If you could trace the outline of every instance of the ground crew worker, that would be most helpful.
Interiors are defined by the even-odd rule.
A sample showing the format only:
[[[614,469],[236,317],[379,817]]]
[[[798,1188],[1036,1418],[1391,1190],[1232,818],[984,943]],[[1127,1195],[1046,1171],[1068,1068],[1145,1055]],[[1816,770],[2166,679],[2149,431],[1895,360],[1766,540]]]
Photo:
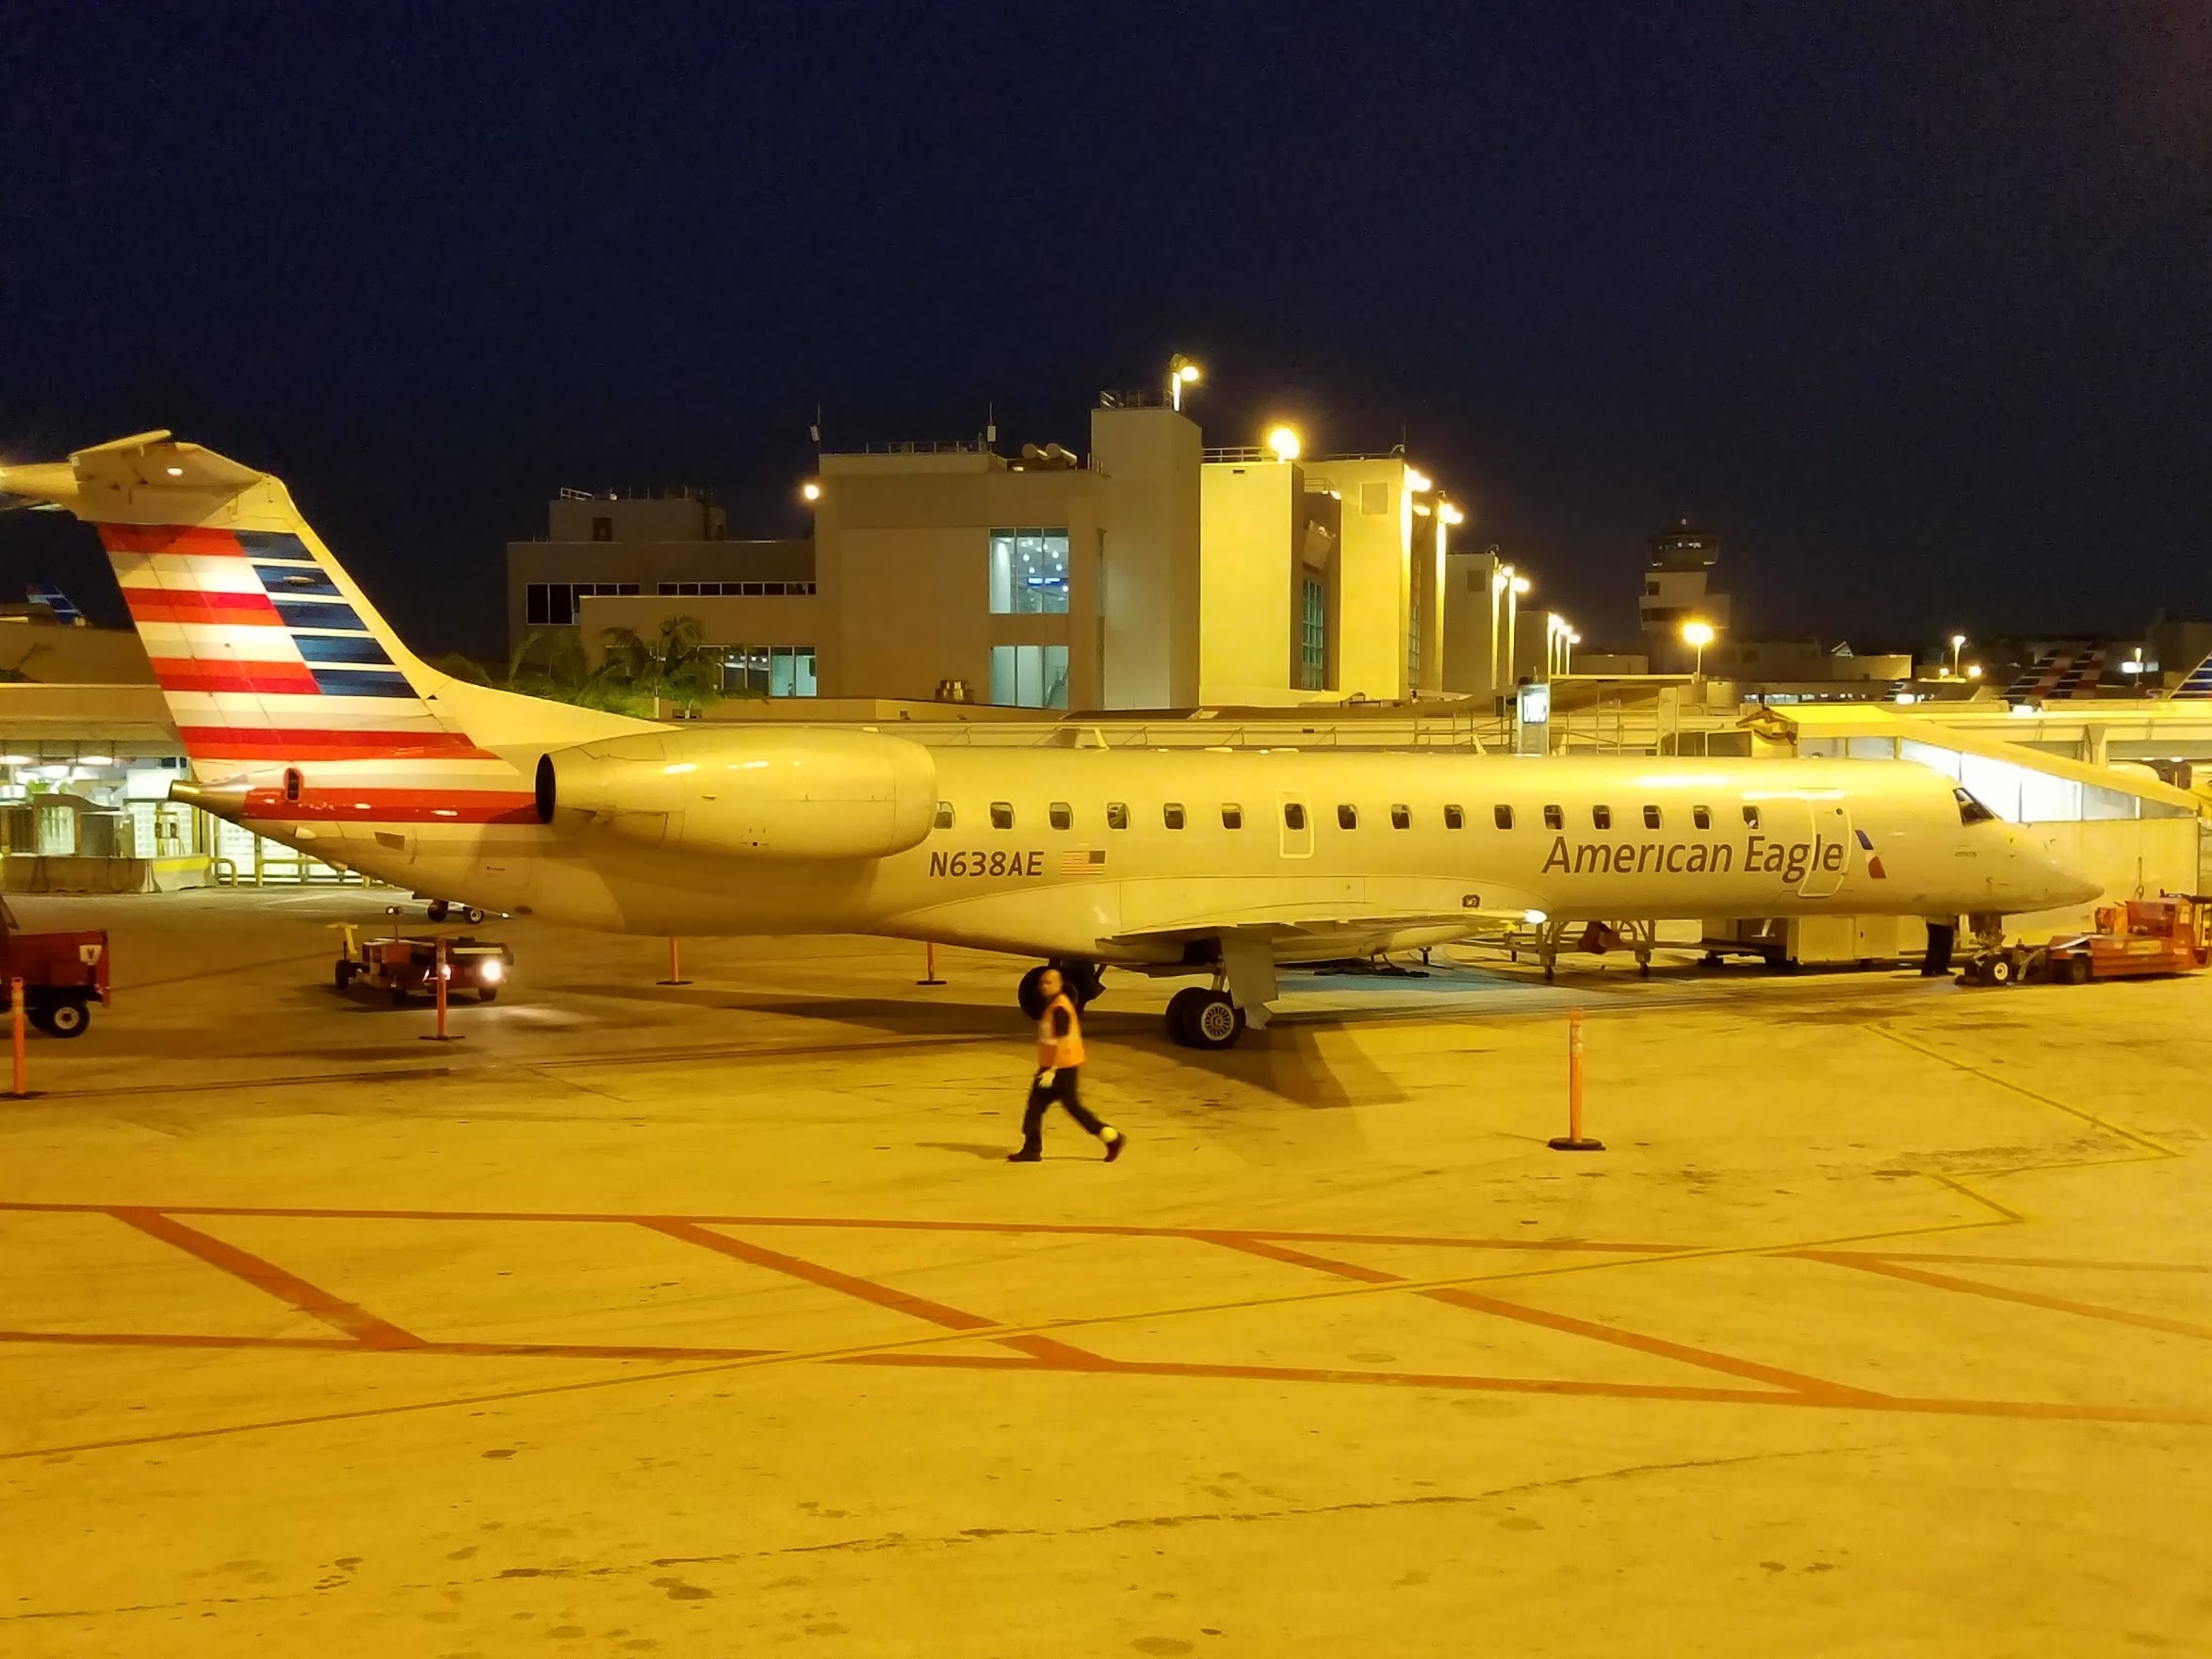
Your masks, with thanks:
[[[1037,1069],[1030,1090],[1022,1124],[1023,1142],[1020,1149],[1007,1157],[1009,1162],[1035,1162],[1041,1160],[1041,1126],[1046,1111],[1056,1099],[1082,1128],[1102,1140],[1108,1163],[1121,1156],[1127,1138],[1082,1105],[1078,1095],[1078,1074],[1085,1057],[1079,1017],[1059,968],[1047,967],[1042,973],[1038,984],[1046,1005],[1038,1022]]]

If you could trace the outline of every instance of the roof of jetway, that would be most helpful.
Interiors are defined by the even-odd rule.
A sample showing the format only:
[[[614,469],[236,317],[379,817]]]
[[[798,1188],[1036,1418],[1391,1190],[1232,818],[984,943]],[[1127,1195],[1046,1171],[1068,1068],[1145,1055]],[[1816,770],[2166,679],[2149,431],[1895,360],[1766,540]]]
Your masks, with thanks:
[[[2203,798],[2140,772],[2113,770],[1995,737],[1974,726],[1959,724],[1949,709],[1943,718],[1916,716],[1911,709],[1871,703],[1833,703],[1766,708],[1749,716],[1750,723],[1761,728],[1787,727],[1794,739],[1881,739],[1979,756],[2080,785],[2131,796],[2167,809],[2197,814],[2206,805]]]

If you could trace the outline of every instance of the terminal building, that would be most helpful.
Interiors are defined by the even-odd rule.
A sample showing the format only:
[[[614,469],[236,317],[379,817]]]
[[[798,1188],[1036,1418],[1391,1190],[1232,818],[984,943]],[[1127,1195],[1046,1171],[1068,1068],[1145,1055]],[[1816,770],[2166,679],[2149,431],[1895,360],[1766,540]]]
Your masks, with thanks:
[[[1454,691],[1488,696],[1511,690],[1515,614],[1529,583],[1508,577],[1493,602],[1494,556],[1459,566],[1448,541],[1463,513],[1402,452],[1304,458],[1286,431],[1265,447],[1206,448],[1196,422],[1164,400],[1125,393],[1101,397],[1082,453],[1053,443],[1002,455],[988,440],[909,444],[821,453],[805,491],[815,517],[809,539],[734,541],[720,510],[702,491],[565,492],[549,505],[547,538],[508,546],[510,644],[540,655],[563,629],[595,657],[611,628],[650,638],[678,615],[698,622],[730,696],[939,703],[1047,710],[1127,710],[1402,700]],[[1452,637],[1465,582],[1482,589],[1485,626],[1463,641]]]

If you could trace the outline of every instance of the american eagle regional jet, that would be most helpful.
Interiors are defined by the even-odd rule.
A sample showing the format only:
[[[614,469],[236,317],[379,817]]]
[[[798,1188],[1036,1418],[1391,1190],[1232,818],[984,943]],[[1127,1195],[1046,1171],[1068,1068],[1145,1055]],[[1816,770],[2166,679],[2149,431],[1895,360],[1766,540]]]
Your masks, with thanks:
[[[420,893],[590,929],[652,935],[858,933],[972,946],[1059,963],[1094,993],[1100,967],[1211,979],[1170,1001],[1169,1033],[1194,1048],[1225,1049],[1277,998],[1277,967],[1419,948],[1523,921],[1888,914],[1927,919],[1931,968],[1947,961],[1960,916],[1986,934],[2004,916],[2087,903],[2099,891],[1936,773],[1909,762],[1506,757],[1435,754],[934,748],[870,729],[664,724],[521,696],[449,677],[414,657],[297,512],[281,480],[155,431],[76,452],[65,463],[0,467],[0,492],[64,509],[97,526],[178,729],[191,773],[175,794],[280,842]]]

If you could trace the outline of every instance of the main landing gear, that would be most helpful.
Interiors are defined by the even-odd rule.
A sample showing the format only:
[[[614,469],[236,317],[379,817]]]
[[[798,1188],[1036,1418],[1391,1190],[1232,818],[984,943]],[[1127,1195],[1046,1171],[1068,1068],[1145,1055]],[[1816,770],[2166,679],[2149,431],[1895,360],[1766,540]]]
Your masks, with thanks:
[[[1030,969],[1022,976],[1017,987],[1017,1001],[1026,1017],[1033,1020],[1042,1017],[1046,1004],[1040,982],[1048,968],[1057,969],[1061,973],[1067,992],[1080,1011],[1103,993],[1102,971],[1098,965],[1090,961],[1059,959]]]
[[[1204,1050],[1220,1050],[1232,1047],[1246,1029],[1247,1016],[1225,989],[1187,986],[1174,993],[1165,1015],[1168,1034],[1179,1045]]]

